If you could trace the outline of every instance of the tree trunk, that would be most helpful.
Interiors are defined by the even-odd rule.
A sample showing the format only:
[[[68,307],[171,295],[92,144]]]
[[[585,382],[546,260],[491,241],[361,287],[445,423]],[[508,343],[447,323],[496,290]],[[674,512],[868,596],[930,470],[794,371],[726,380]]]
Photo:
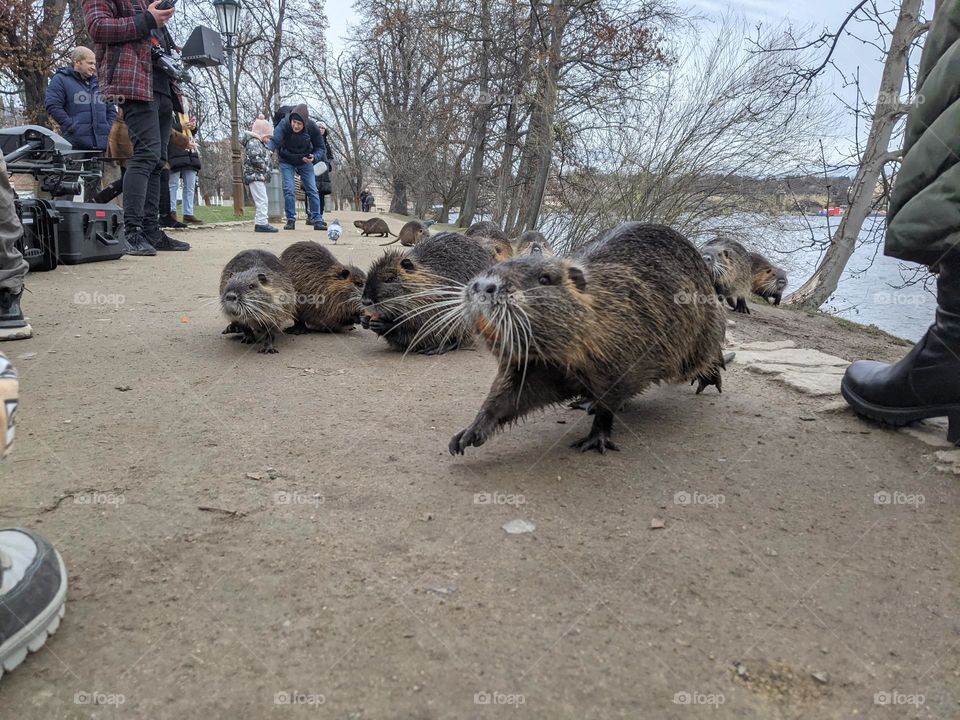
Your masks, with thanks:
[[[392,184],[393,192],[389,209],[389,212],[406,215],[408,207],[407,194],[407,187],[405,182],[399,178],[395,177]]]
[[[470,145],[473,149],[469,175],[459,218],[457,223],[458,227],[467,228],[472,223],[476,210],[482,174],[487,126],[492,113],[493,99],[489,97],[490,91],[489,73],[490,23],[489,0],[481,0],[480,6],[482,41],[481,45],[480,92],[479,102],[481,107],[476,114],[471,128]]]
[[[896,121],[904,113],[900,98],[910,49],[918,28],[917,19],[923,0],[903,0],[886,59],[870,131],[857,173],[848,194],[849,207],[842,219],[819,266],[809,280],[787,299],[786,303],[809,309],[816,309],[829,299],[835,292],[844,270],[855,249],[859,234],[872,205],[873,194],[883,166],[890,160],[889,145]]]

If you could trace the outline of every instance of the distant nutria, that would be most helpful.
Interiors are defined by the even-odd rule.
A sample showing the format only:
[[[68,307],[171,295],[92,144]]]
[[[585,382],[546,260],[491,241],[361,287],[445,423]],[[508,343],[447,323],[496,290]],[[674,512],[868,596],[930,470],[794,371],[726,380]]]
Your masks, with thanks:
[[[445,232],[423,238],[409,252],[389,251],[373,263],[368,273],[362,296],[364,315],[361,323],[384,338],[395,349],[434,355],[457,349],[469,336],[469,329],[453,323],[453,308],[464,284],[494,264],[493,254],[476,239],[455,233]]]
[[[381,245],[382,246],[391,245],[398,242],[405,247],[413,247],[421,238],[429,235],[429,227],[433,222],[424,222],[417,220],[413,220],[408,222],[402,227],[397,239]]]
[[[530,230],[525,232],[513,241],[516,256],[543,254],[541,255],[553,256],[556,254],[552,246],[541,232]]]
[[[788,278],[785,270],[776,266],[759,253],[751,252],[747,254],[751,262],[752,283],[752,293],[766,299],[772,298],[778,307],[781,303],[783,292],[788,284]]]
[[[388,225],[382,218],[371,218],[366,220],[358,220],[354,222],[354,226],[361,230],[361,236],[376,235],[383,237],[395,235],[390,232]]]
[[[509,241],[506,235],[498,225],[490,221],[479,221],[471,225],[464,233],[467,237],[484,237],[499,240]]]
[[[582,451],[617,449],[611,439],[614,412],[629,398],[657,382],[699,380],[701,388],[715,384],[720,390],[725,317],[697,249],[679,233],[665,226],[631,222],[606,231],[566,259],[533,255],[513,258],[474,278],[462,292],[461,316],[466,324],[476,328],[499,359],[499,373],[473,424],[450,439],[449,452],[461,455],[467,447],[483,445],[498,429],[541,407],[580,397],[590,402],[594,418],[590,434],[572,445]]]
[[[339,263],[328,249],[312,241],[302,241],[293,244],[283,251],[281,260],[295,288],[297,299],[294,325],[286,330],[287,334],[302,334],[313,330],[335,332],[351,327],[358,321],[361,310],[360,297],[366,274],[356,267]]]
[[[473,239],[479,242],[493,254],[496,262],[502,262],[514,256],[514,247],[508,240],[488,237],[484,236],[474,236]]]
[[[703,259],[711,273],[715,290],[737,313],[751,314],[746,300],[751,292],[752,277],[749,254],[745,248],[737,241],[724,238],[714,238],[702,248]]]
[[[231,322],[221,334],[242,333],[241,342],[250,344],[258,341],[261,345],[259,353],[278,353],[273,344],[277,333],[289,321],[293,320],[296,303],[296,291],[280,259],[267,250],[252,249],[240,252],[229,261],[221,274],[220,287],[220,299],[222,310]]]

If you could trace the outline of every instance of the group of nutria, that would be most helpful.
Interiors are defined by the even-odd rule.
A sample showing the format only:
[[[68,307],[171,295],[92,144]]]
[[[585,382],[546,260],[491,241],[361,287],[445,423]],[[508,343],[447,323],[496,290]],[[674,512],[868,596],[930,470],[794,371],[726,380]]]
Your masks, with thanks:
[[[662,225],[628,222],[601,233],[568,255],[558,256],[546,236],[533,230],[511,240],[491,221],[476,223],[463,233],[443,232],[431,236],[427,223],[410,221],[397,239],[410,250],[388,250],[366,271],[339,263],[329,251],[315,242],[295,242],[278,257],[265,250],[243,250],[228,263],[220,279],[221,306],[230,323],[223,333],[240,333],[242,342],[259,344],[261,353],[275,353],[278,332],[339,331],[360,323],[398,351],[440,355],[481,340],[498,359],[498,374],[474,421],[450,440],[449,452],[462,455],[467,447],[483,445],[497,430],[536,409],[573,400],[593,414],[592,430],[572,447],[600,452],[619,449],[612,440],[614,413],[630,398],[657,382],[698,382],[698,393],[712,384],[720,391],[726,321],[722,300],[739,312],[749,312],[745,298],[752,291],[779,303],[787,276],[767,260],[731,240],[713,240],[700,250],[675,230]],[[355,223],[366,234],[391,234],[382,218]],[[698,302],[678,302],[677,298],[699,298]]]

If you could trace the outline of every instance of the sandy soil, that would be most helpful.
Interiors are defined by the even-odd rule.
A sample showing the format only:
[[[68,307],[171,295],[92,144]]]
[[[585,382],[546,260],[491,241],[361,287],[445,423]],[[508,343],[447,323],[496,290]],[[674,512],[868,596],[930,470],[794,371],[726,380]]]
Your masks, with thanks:
[[[494,361],[480,350],[404,359],[367,331],[282,338],[278,355],[262,356],[225,336],[214,298],[222,265],[239,249],[264,245],[278,252],[294,239],[327,239],[305,229],[265,237],[246,227],[187,232],[193,252],[72,267],[30,277],[25,304],[37,337],[4,347],[20,370],[22,403],[17,447],[1,471],[0,522],[37,528],[60,548],[70,571],[69,613],[54,640],[1,682],[3,718],[354,718],[771,718],[956,718],[960,710],[958,479],[935,471],[922,444],[846,415],[819,412],[824,403],[733,365],[722,396],[663,386],[627,404],[615,428],[623,453],[579,455],[567,446],[587,430],[583,412],[551,408],[457,459],[446,454],[447,439],[472,419],[494,375]],[[851,331],[829,319],[756,306],[751,318],[736,317],[738,340],[787,338],[840,356],[896,358],[904,351],[885,338]],[[364,267],[380,252],[377,239],[359,239],[351,227],[334,253]],[[508,535],[500,526],[517,518],[536,524],[530,534]],[[879,491],[903,493],[904,504],[877,505]]]

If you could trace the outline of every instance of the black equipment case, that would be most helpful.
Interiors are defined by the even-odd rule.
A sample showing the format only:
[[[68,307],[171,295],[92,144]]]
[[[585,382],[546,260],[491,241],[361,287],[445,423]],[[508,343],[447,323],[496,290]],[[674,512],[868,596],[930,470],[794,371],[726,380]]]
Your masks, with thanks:
[[[57,225],[60,221],[60,215],[54,208],[51,201],[39,199],[17,199],[14,204],[23,229],[23,234],[16,244],[17,248],[28,263],[31,272],[49,271],[57,268],[59,251],[58,242]]]
[[[122,209],[111,204],[78,203],[66,200],[56,200],[51,202],[61,218],[58,228],[58,261],[65,264],[75,264],[118,259],[124,254]]]

